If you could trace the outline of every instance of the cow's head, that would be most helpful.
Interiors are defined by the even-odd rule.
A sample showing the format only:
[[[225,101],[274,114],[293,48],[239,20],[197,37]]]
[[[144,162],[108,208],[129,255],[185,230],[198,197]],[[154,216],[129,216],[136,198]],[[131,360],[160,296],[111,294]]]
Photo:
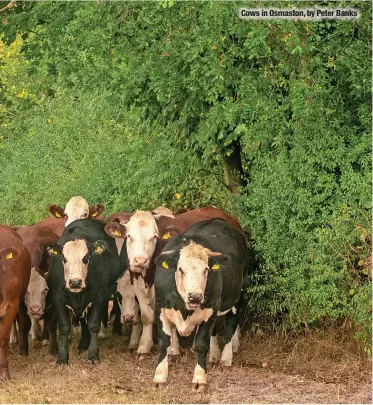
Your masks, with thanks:
[[[121,323],[137,324],[138,320],[138,314],[135,295],[133,287],[130,280],[130,272],[127,270],[118,282],[117,287],[118,292],[121,296],[121,300],[118,301],[121,311]]]
[[[156,260],[157,264],[166,269],[174,268],[177,291],[183,299],[188,310],[195,310],[202,304],[205,298],[205,291],[208,275],[210,271],[218,271],[221,263],[227,260],[226,256],[218,252],[214,252],[207,248],[192,241],[188,245],[181,248],[180,251],[169,251],[163,252]]]
[[[90,218],[94,218],[101,214],[104,210],[104,206],[100,204],[89,206],[88,202],[82,197],[78,196],[71,198],[66,205],[65,209],[64,209],[58,205],[53,205],[49,206],[49,212],[57,218],[63,218],[66,222],[65,226],[78,219]]]
[[[32,318],[36,319],[40,319],[44,314],[46,303],[46,299],[48,291],[49,290],[47,284],[45,277],[47,277],[47,273],[42,274],[39,269],[33,267],[31,270],[30,279],[27,290],[25,296],[25,304],[27,308],[28,315]]]
[[[64,270],[65,288],[71,292],[76,293],[83,291],[86,287],[86,280],[88,272],[88,268],[90,260],[93,255],[101,255],[107,248],[107,243],[102,240],[98,240],[92,244],[80,239],[77,239],[66,243],[61,247],[57,245],[49,248],[50,253],[56,255],[60,255],[63,265]]]
[[[115,221],[104,228],[110,236],[122,238],[126,238],[126,246],[130,269],[133,273],[144,273],[149,266],[153,256],[159,234],[157,225],[155,219],[151,213],[146,211],[137,211],[124,226],[119,224],[115,226]]]

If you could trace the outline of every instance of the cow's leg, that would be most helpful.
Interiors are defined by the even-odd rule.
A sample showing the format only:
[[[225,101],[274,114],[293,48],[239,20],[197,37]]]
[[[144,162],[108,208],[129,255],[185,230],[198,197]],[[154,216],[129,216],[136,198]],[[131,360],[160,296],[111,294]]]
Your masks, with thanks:
[[[8,366],[7,353],[8,344],[4,341],[0,341],[0,381],[2,380],[6,380],[10,378],[9,370]],[[0,327],[2,327],[1,323],[0,321]]]
[[[97,305],[93,304],[91,308],[88,313],[88,327],[90,334],[90,343],[88,349],[88,361],[92,362],[92,364],[99,363],[100,360],[99,357],[98,332],[99,334],[101,324],[102,308],[102,303],[97,303]]]
[[[31,318],[31,338],[34,340],[42,341],[42,334],[41,327],[39,321],[39,320]]]
[[[105,301],[102,307],[102,318],[101,327],[98,336],[99,339],[105,339],[106,337],[106,332],[108,324],[108,301]]]
[[[168,354],[173,355],[180,355],[179,341],[176,327],[173,325],[171,328],[171,346],[169,347]]]
[[[7,353],[9,338],[10,338],[11,326],[15,319],[17,314],[17,310],[16,307],[10,307],[7,311],[4,317],[0,319],[0,381],[5,380],[10,378],[9,370],[8,366]]]
[[[114,317],[114,318],[112,330],[112,334],[117,334],[115,335],[121,336],[122,334],[122,330],[121,317],[121,313],[117,298],[116,297],[113,301],[113,307],[110,314],[110,319],[113,315]]]
[[[164,315],[159,308],[156,312],[156,319],[158,326],[159,352],[159,357],[158,362],[153,381],[157,386],[161,386],[161,385],[166,383],[168,378],[168,359],[167,350],[171,343],[171,324]]]
[[[237,327],[232,339],[232,347],[233,353],[238,353],[238,352],[240,345],[240,340],[239,342],[240,334],[240,327],[238,324]]]
[[[209,362],[214,364],[220,362],[221,355],[221,351],[218,344],[216,329],[216,326],[215,326],[212,333],[210,340],[209,357]]]
[[[9,343],[12,344],[18,344],[19,339],[18,334],[17,328],[16,326],[16,322],[15,320],[12,324],[11,332],[10,336],[10,340]]]
[[[47,330],[49,343],[48,344],[48,353],[52,355],[56,355],[58,353],[57,334],[56,335],[57,327],[56,317],[53,313],[52,309],[46,313],[44,319],[44,326]]]
[[[17,319],[19,327],[20,342],[19,347],[19,354],[22,355],[27,356],[28,354],[28,350],[29,346],[28,341],[28,336],[31,326],[31,321],[29,316],[27,313],[27,308],[23,301],[22,301],[19,306],[17,315]]]
[[[141,314],[141,319],[143,327],[142,335],[141,336],[139,346],[137,352],[139,354],[143,354],[150,353],[150,350],[153,345],[153,332],[154,310],[148,302],[144,294],[139,288],[135,288],[135,293],[139,303]]]
[[[90,344],[91,336],[90,337],[90,332],[87,325],[86,319],[83,317],[79,320],[81,327],[81,338],[78,347],[79,350],[87,350]]]
[[[139,344],[141,336],[141,329],[142,331],[141,325],[138,321],[137,323],[132,325],[132,329],[131,336],[128,348],[129,349],[131,350],[137,348]]]
[[[221,365],[229,368],[232,364],[233,354],[233,346],[232,344],[233,336],[236,330],[238,323],[238,319],[237,314],[230,311],[225,315],[225,326],[223,334],[223,343],[224,345],[221,357]]]
[[[207,368],[206,364],[207,354],[209,349],[209,345],[212,332],[214,327],[216,316],[212,315],[207,321],[208,322],[203,321],[199,326],[198,331],[195,338],[195,345],[197,353],[198,358],[197,363],[195,367],[194,374],[192,382],[192,387],[198,391],[202,391],[206,388],[207,384]]]
[[[68,338],[71,331],[71,326],[68,309],[65,307],[61,306],[58,310],[57,314],[58,318],[58,328],[60,337],[60,341],[57,360],[57,364],[68,364],[69,357],[68,342]]]

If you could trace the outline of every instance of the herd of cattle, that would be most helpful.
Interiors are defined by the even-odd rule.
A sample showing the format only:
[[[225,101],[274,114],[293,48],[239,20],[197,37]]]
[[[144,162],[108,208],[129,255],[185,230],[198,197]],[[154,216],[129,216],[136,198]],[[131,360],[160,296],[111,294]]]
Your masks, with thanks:
[[[64,209],[53,204],[48,209],[53,215],[31,226],[11,227],[0,225],[0,379],[9,379],[7,352],[9,342],[19,341],[19,353],[27,356],[29,331],[34,339],[49,339],[49,353],[57,356],[57,364],[67,364],[69,359],[68,340],[72,325],[80,325],[81,335],[78,349],[88,351],[88,361],[99,362],[99,334],[108,326],[108,302],[112,299],[113,333],[120,334],[122,323],[133,324],[129,347],[141,355],[149,353],[153,344],[153,334],[157,334],[160,354],[154,377],[157,386],[166,383],[168,376],[168,356],[179,355],[179,347],[194,345],[198,357],[192,381],[194,387],[202,390],[206,385],[206,364],[209,351],[209,362],[231,366],[233,354],[239,347],[238,313],[241,306],[250,262],[249,252],[245,236],[236,218],[215,207],[208,207],[174,214],[164,206],[152,211],[120,212],[107,217],[101,215],[104,209],[100,203],[91,207],[83,197],[72,197]],[[39,322],[42,318],[44,326],[42,330]],[[57,326],[60,340],[57,344]]]

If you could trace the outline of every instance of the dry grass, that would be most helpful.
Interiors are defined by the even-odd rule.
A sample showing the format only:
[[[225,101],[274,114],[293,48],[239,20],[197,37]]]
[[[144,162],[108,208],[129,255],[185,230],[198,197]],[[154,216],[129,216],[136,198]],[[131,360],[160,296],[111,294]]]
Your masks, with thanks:
[[[313,333],[293,340],[280,339],[275,336],[243,336],[241,352],[235,356],[233,368],[224,370],[218,367],[208,369],[209,390],[203,394],[191,391],[191,381],[196,359],[196,354],[189,349],[183,356],[172,359],[167,389],[157,389],[151,384],[157,360],[156,348],[153,354],[142,361],[137,361],[137,355],[126,351],[127,338],[110,336],[101,343],[101,365],[93,366],[86,362],[87,353],[79,354],[76,350],[78,335],[75,330],[70,347],[70,363],[69,367],[56,365],[54,358],[47,354],[47,348],[38,342],[31,343],[30,354],[27,359],[12,352],[9,356],[12,380],[0,383],[0,402],[5,403],[371,403],[371,363],[349,336],[334,332],[325,335]]]

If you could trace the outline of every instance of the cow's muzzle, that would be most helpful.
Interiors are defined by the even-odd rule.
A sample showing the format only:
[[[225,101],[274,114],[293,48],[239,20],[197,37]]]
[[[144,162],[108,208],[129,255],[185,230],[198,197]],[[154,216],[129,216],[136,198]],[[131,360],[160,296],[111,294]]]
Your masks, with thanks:
[[[29,309],[29,316],[33,318],[34,319],[39,319],[43,316],[44,312],[42,307],[40,306],[31,306]]]
[[[72,289],[80,289],[82,286],[82,280],[80,279],[69,279],[69,287]]]

